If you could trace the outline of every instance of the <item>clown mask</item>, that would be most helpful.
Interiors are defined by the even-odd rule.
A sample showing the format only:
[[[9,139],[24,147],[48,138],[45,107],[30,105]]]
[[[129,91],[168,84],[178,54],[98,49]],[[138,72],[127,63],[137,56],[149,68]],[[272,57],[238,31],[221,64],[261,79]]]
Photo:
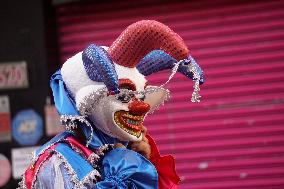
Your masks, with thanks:
[[[170,79],[173,75],[177,71],[194,80],[195,80],[197,87],[194,92],[198,93],[199,87],[199,83],[203,83],[203,76],[202,71],[193,58],[189,55],[189,51],[181,38],[166,26],[158,22],[147,20],[135,23],[129,26],[109,48],[95,45],[88,46],[84,51],[77,54],[66,61],[61,70],[63,80],[70,95],[74,99],[77,108],[80,114],[87,117],[91,121],[93,126],[110,136],[123,141],[138,141],[142,140],[142,134],[143,122],[148,113],[153,112],[160,105],[169,98],[169,91],[162,87],[148,86],[145,77],[161,70],[172,69],[173,73]],[[196,93],[194,97],[198,99],[199,95]]]

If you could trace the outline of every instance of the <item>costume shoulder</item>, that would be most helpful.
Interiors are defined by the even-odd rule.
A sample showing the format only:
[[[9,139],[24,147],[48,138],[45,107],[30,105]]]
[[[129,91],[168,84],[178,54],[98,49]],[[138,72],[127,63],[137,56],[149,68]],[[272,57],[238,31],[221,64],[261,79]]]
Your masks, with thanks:
[[[29,189],[36,188],[47,188],[43,185],[47,185],[51,188],[57,188],[58,184],[64,184],[66,189],[70,186],[75,186],[71,188],[83,188],[90,183],[92,183],[100,177],[100,175],[95,164],[95,160],[100,157],[79,143],[72,134],[68,132],[65,132],[55,137],[35,152],[35,155],[29,167],[24,174],[22,182],[20,184],[20,188],[25,188]],[[65,182],[59,182],[59,180],[63,180],[65,177]]]

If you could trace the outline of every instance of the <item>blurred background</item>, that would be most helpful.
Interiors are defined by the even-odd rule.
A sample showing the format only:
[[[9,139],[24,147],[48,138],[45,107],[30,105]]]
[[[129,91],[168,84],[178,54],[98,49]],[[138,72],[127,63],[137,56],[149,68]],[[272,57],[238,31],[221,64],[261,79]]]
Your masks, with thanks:
[[[279,0],[267,1],[238,0],[192,1],[155,0],[127,1],[45,0],[1,1],[0,11],[0,172],[0,188],[7,189],[16,188],[20,176],[26,168],[32,151],[62,130],[58,122],[58,116],[52,102],[52,96],[49,86],[49,77],[63,64],[65,60],[91,43],[109,46],[128,25],[142,19],[154,19],[168,25],[184,39],[193,55],[205,72],[206,82],[201,88],[201,103],[190,103],[193,83],[178,73],[168,86],[172,93],[172,98],[160,110],[149,116],[145,123],[150,133],[156,140],[162,154],[173,154],[177,163],[177,170],[182,180],[180,189],[284,189],[284,61],[284,1]],[[167,80],[170,72],[162,72],[148,78],[151,84],[160,85]]]

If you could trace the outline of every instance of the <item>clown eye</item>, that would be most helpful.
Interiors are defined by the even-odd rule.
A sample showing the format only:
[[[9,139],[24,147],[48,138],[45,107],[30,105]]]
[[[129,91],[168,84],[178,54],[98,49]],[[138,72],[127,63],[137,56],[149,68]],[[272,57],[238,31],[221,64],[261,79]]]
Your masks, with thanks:
[[[142,95],[138,98],[142,101],[146,100],[145,99],[145,95]]]
[[[122,102],[123,103],[128,103],[133,97],[133,95],[132,94],[128,94],[122,93],[123,94],[119,94],[116,98],[118,100]]]
[[[145,91],[139,91],[139,93],[138,91],[136,95],[135,95],[137,99],[141,100],[139,101],[144,101],[145,99],[145,95],[146,95]]]

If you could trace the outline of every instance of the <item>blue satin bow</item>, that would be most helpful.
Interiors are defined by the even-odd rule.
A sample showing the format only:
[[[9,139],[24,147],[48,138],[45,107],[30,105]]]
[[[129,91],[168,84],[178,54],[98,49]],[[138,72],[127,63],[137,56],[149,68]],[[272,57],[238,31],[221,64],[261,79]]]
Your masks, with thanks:
[[[149,161],[139,154],[131,150],[126,149],[122,148],[117,148],[108,153],[104,158],[102,164],[102,168],[104,173],[104,177],[102,181],[98,182],[96,185],[96,189],[127,189],[125,188],[132,189],[158,189],[158,175],[156,170],[154,166]]]

